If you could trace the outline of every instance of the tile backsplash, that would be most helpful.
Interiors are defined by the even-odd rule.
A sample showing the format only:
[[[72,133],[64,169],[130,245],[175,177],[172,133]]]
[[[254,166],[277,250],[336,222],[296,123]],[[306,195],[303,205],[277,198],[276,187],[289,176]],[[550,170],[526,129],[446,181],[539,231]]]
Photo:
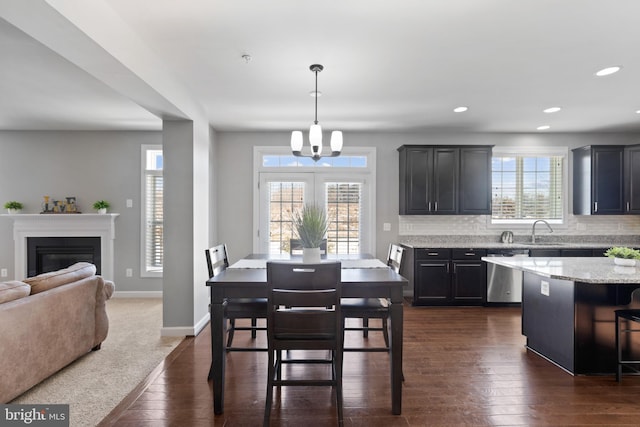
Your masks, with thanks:
[[[399,216],[399,236],[442,235],[476,235],[481,236],[500,235],[503,230],[513,230],[514,235],[530,235],[532,226],[491,225],[489,216],[477,215],[430,215],[428,216]],[[617,235],[640,235],[640,215],[605,215],[581,216],[569,215],[566,224],[560,225],[552,225],[555,235],[604,235],[608,236]],[[549,234],[542,223],[537,229],[537,234],[542,235]]]

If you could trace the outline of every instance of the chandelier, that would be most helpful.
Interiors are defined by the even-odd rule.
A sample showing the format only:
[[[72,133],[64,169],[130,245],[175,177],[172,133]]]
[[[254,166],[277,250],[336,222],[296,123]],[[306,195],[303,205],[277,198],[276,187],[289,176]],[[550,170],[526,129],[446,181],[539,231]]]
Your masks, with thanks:
[[[340,155],[343,144],[342,131],[332,131],[330,143],[331,151],[331,155],[322,156],[322,127],[318,124],[317,113],[317,101],[320,94],[318,91],[318,73],[322,71],[324,67],[319,64],[314,64],[310,66],[310,70],[315,73],[315,90],[312,94],[315,98],[315,117],[314,124],[310,126],[309,135],[309,141],[311,149],[311,154],[302,154],[303,144],[303,136],[302,131],[293,131],[291,137],[291,149],[294,156],[301,157],[308,157],[317,162],[321,157],[335,157]]]

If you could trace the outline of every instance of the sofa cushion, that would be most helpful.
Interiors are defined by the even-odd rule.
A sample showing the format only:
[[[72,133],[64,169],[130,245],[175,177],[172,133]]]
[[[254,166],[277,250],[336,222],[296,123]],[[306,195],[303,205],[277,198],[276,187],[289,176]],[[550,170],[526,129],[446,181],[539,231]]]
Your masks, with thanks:
[[[30,293],[31,289],[29,285],[23,282],[19,281],[10,281],[6,282],[0,283],[0,303],[8,302],[28,296]]]
[[[66,284],[94,275],[96,272],[96,268],[93,264],[85,262],[78,262],[67,268],[51,272],[41,274],[37,276],[25,279],[24,282],[31,286],[31,294],[35,294]]]

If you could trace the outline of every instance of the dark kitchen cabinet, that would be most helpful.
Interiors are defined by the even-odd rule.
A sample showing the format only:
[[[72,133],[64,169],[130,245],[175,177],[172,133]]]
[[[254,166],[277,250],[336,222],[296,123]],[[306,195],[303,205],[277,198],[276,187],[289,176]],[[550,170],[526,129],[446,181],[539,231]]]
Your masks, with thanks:
[[[482,146],[480,147],[468,147],[460,148],[460,163],[459,208],[458,213],[466,215],[471,214],[481,215],[491,214],[491,163],[492,151],[491,147]]]
[[[400,171],[399,182],[400,186],[399,203],[399,214],[404,215],[459,214],[490,214],[491,193],[490,172],[491,146],[422,146],[408,145],[399,147]]]
[[[482,256],[486,256],[486,250],[468,249],[422,249],[414,249],[414,276],[413,305],[482,305],[486,299],[486,266],[481,260]]]
[[[623,214],[625,210],[623,204],[624,192],[624,146],[588,146],[573,150],[573,214],[578,215],[592,215]]]
[[[481,261],[481,258],[487,254],[487,251],[482,249],[452,249],[452,299],[455,304],[468,305],[482,305],[486,299],[486,264]]]
[[[454,214],[457,210],[457,202],[456,198],[457,188],[458,162],[459,150],[450,148],[421,147],[400,147],[406,149],[400,150],[400,214],[406,215],[447,214]]]
[[[591,249],[573,248],[572,248],[570,249],[561,249],[560,254],[560,256],[565,257],[592,257],[595,250]]]
[[[534,249],[530,249],[529,254],[530,257],[557,257],[561,256],[560,249],[537,248],[536,248]]]
[[[414,286],[413,305],[446,305],[450,303],[451,297],[450,251],[449,249],[416,249],[414,254],[415,258]]]
[[[625,213],[630,214],[640,214],[640,145],[636,145],[625,147],[624,152],[625,168],[624,173],[625,177],[624,181],[625,195]]]

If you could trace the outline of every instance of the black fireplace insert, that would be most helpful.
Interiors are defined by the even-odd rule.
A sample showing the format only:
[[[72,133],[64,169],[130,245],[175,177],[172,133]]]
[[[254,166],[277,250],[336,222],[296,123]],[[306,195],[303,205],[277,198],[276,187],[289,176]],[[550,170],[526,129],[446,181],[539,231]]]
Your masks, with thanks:
[[[97,274],[101,274],[101,250],[100,237],[27,237],[27,263],[28,277],[65,268],[77,262],[88,262],[96,265]]]

